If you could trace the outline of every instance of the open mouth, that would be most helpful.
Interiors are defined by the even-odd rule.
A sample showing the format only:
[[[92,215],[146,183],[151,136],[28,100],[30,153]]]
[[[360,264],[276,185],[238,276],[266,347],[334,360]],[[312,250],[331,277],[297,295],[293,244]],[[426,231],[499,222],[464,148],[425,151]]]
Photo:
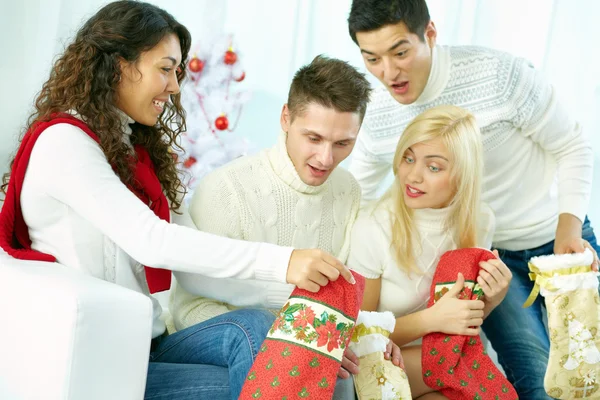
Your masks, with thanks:
[[[156,109],[161,112],[165,109],[164,108],[166,102],[163,101],[153,100],[153,102],[152,102]]]
[[[399,83],[395,83],[391,84],[392,90],[397,94],[405,94],[408,90],[409,86],[409,82],[407,81],[406,81]]]
[[[310,169],[311,173],[314,177],[322,177],[329,171],[327,170],[319,169],[314,167],[310,165],[308,165],[309,169]]]
[[[419,197],[425,194],[425,192],[423,192],[409,185],[406,185],[406,194],[410,197],[414,198]]]

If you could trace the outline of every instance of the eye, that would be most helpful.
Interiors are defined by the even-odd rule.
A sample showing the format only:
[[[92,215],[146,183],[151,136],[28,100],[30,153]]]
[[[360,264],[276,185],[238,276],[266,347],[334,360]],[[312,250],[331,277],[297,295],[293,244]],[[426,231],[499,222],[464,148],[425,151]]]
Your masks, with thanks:
[[[408,156],[404,156],[404,160],[408,163],[410,164],[414,163],[414,159],[412,157]]]
[[[439,172],[440,170],[441,169],[435,166],[431,165],[432,166],[429,166],[430,171],[433,172]]]
[[[163,68],[161,69],[167,73],[170,73],[172,70],[172,68]]]
[[[405,51],[398,52],[396,55],[400,57],[402,57],[406,55],[408,51],[409,50],[405,50]]]
[[[318,137],[310,136],[309,139],[311,142],[315,142],[315,143],[319,142],[319,138]]]
[[[347,142],[339,142],[335,144],[341,147],[345,147],[349,145],[349,143]]]

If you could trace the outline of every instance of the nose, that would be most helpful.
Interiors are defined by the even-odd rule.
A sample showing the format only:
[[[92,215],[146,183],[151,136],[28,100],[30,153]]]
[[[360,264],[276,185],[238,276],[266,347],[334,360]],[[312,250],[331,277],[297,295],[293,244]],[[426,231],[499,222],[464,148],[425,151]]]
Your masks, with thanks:
[[[177,78],[176,74],[171,74],[169,80],[167,84],[167,91],[171,94],[178,94],[180,91],[180,87]]]
[[[330,144],[324,144],[321,148],[317,156],[317,159],[323,168],[328,169],[332,167],[333,165],[333,150]]]
[[[396,65],[395,65],[393,60],[389,57],[383,57],[382,60],[382,78],[388,80],[394,80],[397,74],[397,70]]]
[[[423,179],[423,175],[420,168],[419,168],[415,164],[411,165],[407,175],[409,182],[414,183],[422,183]]]

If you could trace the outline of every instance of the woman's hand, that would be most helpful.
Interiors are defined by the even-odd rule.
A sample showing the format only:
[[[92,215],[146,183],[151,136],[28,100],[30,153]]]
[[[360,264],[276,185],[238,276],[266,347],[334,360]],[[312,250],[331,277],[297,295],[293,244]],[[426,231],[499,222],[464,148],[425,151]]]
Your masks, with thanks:
[[[490,312],[502,302],[506,295],[512,278],[512,273],[505,263],[500,260],[497,250],[493,250],[494,255],[498,258],[480,262],[481,269],[477,278],[477,282],[481,287],[485,295],[484,300],[486,304],[486,315]]]
[[[305,249],[301,250],[293,250],[290,259],[286,277],[287,282],[301,288],[315,293],[319,291],[320,287],[325,286],[330,281],[336,281],[341,274],[351,284],[355,283],[354,277],[346,266],[337,259],[326,252],[316,249]]]
[[[457,298],[464,286],[464,276],[458,272],[457,280],[454,286],[446,293],[431,307],[426,310],[425,321],[429,326],[428,332],[442,332],[448,334],[475,336],[480,333],[480,327],[483,323],[484,311],[484,302],[480,300],[461,300]]]

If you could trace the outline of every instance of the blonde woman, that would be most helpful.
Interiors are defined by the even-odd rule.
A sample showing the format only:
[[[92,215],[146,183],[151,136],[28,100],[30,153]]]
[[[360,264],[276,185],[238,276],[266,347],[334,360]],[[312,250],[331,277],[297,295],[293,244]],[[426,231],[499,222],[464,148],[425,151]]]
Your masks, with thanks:
[[[429,332],[443,332],[449,334],[478,335],[483,320],[505,297],[512,275],[504,263],[498,259],[481,263],[482,270],[477,280],[485,292],[484,300],[458,300],[456,296],[464,284],[464,277],[459,273],[456,286],[431,308],[426,308],[432,278],[440,256],[448,250],[471,247],[491,247],[494,224],[494,214],[480,199],[483,164],[480,133],[474,117],[467,111],[455,106],[438,106],[421,113],[407,126],[398,143],[393,163],[394,183],[386,195],[378,202],[362,211],[352,231],[351,250],[348,265],[368,278],[362,309],[372,311],[392,311],[397,319],[396,327],[390,338],[403,349],[403,356],[414,399],[441,399],[446,398],[425,385],[422,379],[420,339]]]

